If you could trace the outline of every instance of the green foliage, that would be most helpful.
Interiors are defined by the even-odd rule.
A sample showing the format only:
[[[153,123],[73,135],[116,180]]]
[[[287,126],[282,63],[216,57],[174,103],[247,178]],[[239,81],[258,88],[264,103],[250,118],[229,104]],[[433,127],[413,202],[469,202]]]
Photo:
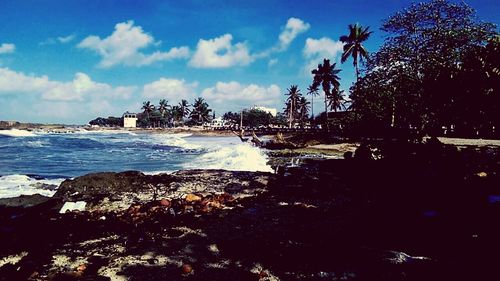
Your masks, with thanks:
[[[205,122],[210,121],[211,116],[210,115],[210,114],[212,110],[210,109],[208,104],[203,98],[199,97],[200,98],[196,98],[194,102],[192,107],[193,107],[190,113],[190,119],[191,123],[198,125],[202,125],[204,121]]]
[[[243,126],[247,127],[254,127],[254,128],[262,126],[267,126],[273,123],[273,116],[269,113],[261,110],[255,109],[245,110],[243,112],[242,120]],[[224,120],[234,125],[239,126],[240,122],[240,117],[241,119],[240,113],[229,111],[231,112],[226,112],[223,116],[223,120]]]
[[[494,73],[493,69],[499,64],[495,59],[495,48],[492,39],[495,35],[495,25],[478,21],[473,10],[463,2],[457,4],[444,0],[435,0],[428,2],[413,4],[408,8],[395,14],[384,21],[382,29],[387,35],[384,43],[378,52],[371,56],[367,63],[366,75],[358,80],[351,90],[352,106],[358,115],[357,120],[366,124],[379,124],[379,126],[404,128],[415,127],[425,132],[432,133],[441,126],[476,127],[486,124],[492,125],[496,109],[488,104],[498,99],[498,83],[485,73]]]
[[[321,84],[321,86],[325,96],[324,104],[325,106],[325,111],[328,111],[328,105],[335,111],[341,107],[340,78],[338,75],[341,70],[335,68],[337,63],[331,64],[329,59],[324,59],[323,64],[319,64],[317,68],[310,72],[314,75],[312,84],[309,89],[318,89]],[[326,128],[328,131],[328,122],[325,121]]]
[[[368,58],[368,52],[362,44],[365,40],[366,41],[373,32],[372,31],[368,31],[369,27],[364,28],[360,25],[356,24],[353,25],[351,24],[348,26],[349,30],[349,34],[340,37],[340,41],[344,44],[343,49],[343,53],[341,58],[341,62],[344,63],[351,56],[353,60],[353,64],[355,68],[357,81],[359,80],[358,57],[361,61]]]
[[[107,118],[99,117],[90,121],[89,124],[91,125],[95,125],[103,127],[118,127],[123,126],[123,118],[119,117],[113,117],[111,116]]]

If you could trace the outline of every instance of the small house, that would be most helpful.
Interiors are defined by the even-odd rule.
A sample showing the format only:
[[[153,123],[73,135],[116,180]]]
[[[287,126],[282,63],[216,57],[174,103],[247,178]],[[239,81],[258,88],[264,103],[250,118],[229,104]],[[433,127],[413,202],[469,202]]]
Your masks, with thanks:
[[[137,119],[137,114],[127,112],[123,114],[123,127],[128,128],[134,128],[137,126],[137,122],[138,118]]]

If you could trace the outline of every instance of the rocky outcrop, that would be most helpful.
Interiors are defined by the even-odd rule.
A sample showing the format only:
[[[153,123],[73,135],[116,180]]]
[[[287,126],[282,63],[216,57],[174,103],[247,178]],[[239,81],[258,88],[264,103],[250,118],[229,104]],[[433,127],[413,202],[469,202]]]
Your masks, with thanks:
[[[141,204],[162,199],[180,199],[185,197],[189,194],[195,194],[202,197],[225,194],[235,198],[241,198],[254,196],[265,191],[267,185],[275,176],[269,173],[257,173],[238,171],[210,170],[186,170],[170,174],[146,175],[138,171],[94,173],[64,181],[60,186],[54,197],[73,202],[84,201],[88,203],[86,210],[123,211],[135,203]]]

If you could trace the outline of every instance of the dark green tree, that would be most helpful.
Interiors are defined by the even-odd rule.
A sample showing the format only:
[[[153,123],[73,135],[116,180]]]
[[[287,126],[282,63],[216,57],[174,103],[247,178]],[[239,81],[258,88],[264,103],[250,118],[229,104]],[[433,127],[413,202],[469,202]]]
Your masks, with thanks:
[[[200,97],[195,99],[190,114],[191,121],[196,124],[199,125],[204,124],[202,123],[210,120],[210,112],[213,110],[209,109],[208,103],[202,98]]]
[[[298,119],[300,115],[298,105],[301,95],[300,90],[299,90],[297,85],[291,85],[289,89],[287,89],[287,93],[285,94],[287,97],[285,104],[285,113],[288,117],[289,121],[289,128],[291,128],[296,119]]]
[[[325,103],[325,111],[328,115],[328,106],[329,100],[335,100],[331,103],[337,104],[341,101],[336,100],[338,97],[337,93],[340,91],[340,78],[338,75],[341,70],[335,68],[337,64],[330,64],[330,59],[324,59],[322,64],[318,65],[317,69],[312,70],[313,78],[312,88],[317,88],[321,85],[323,91],[325,96],[324,105]],[[328,124],[328,118],[325,118],[325,126],[328,132],[329,129]]]
[[[356,23],[355,25],[351,24],[348,26],[349,30],[349,34],[340,37],[340,41],[344,44],[343,49],[343,53],[341,59],[342,63],[346,62],[349,57],[352,57],[355,70],[356,74],[356,80],[359,81],[359,76],[360,74],[358,64],[358,60],[362,61],[368,58],[368,52],[362,43],[366,41],[373,32],[372,31],[368,31],[369,27],[364,28],[360,25]]]

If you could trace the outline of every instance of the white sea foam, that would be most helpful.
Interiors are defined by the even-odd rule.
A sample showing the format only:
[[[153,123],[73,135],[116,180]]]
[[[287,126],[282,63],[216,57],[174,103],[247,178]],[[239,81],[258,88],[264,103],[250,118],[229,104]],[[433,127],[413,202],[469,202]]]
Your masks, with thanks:
[[[155,134],[150,136],[150,139],[154,142],[152,143],[163,145],[182,148],[191,150],[200,149],[202,148],[202,146],[191,142],[185,139],[186,138],[192,135],[190,134]]]
[[[38,180],[25,175],[9,175],[0,177],[0,198],[7,198],[16,197],[22,195],[27,195],[40,194],[44,196],[53,196],[56,191],[56,188],[47,188],[46,184],[47,185],[54,185],[58,187],[61,182],[66,179],[48,179]]]
[[[26,146],[33,148],[38,148],[47,147],[49,144],[49,142],[40,140],[37,140],[33,141],[28,141],[26,142]]]
[[[15,129],[11,129],[9,130],[0,130],[0,135],[2,135],[12,137],[33,137],[37,135],[30,131]]]
[[[247,143],[238,143],[240,144],[218,147],[200,156],[190,163],[186,163],[184,167],[191,169],[195,168],[208,169],[221,169],[237,171],[258,171],[273,172],[273,169],[267,164],[268,158],[266,154],[262,150]]]

